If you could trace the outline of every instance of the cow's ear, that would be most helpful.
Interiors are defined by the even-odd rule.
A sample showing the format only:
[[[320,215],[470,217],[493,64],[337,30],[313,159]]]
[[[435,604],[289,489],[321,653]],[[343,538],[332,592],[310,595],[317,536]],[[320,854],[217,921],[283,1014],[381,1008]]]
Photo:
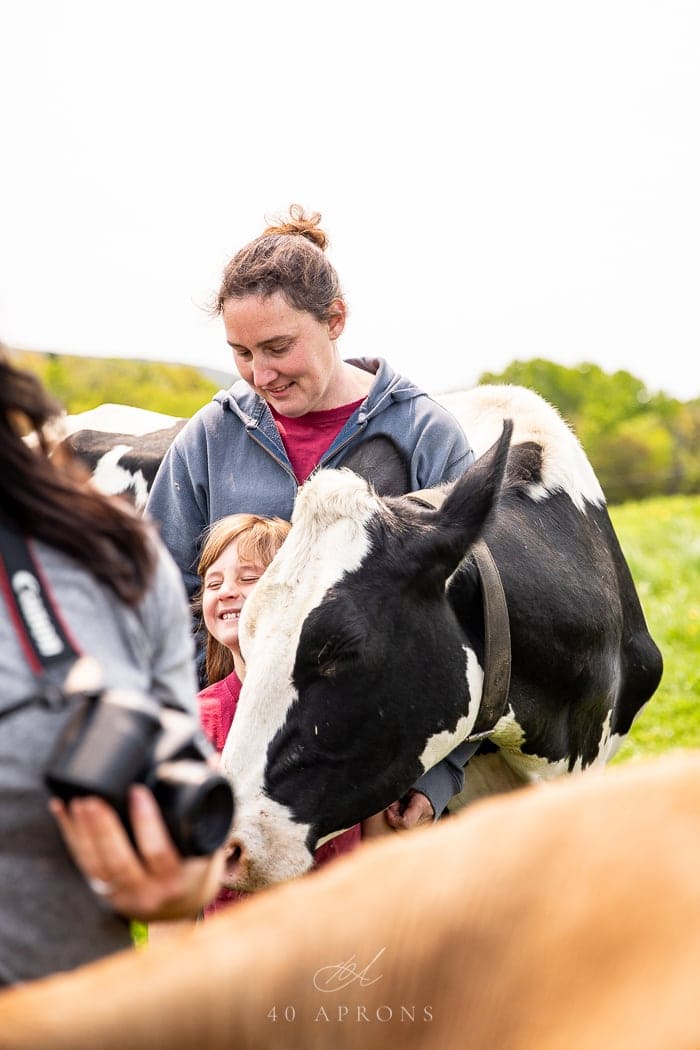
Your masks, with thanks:
[[[441,507],[426,517],[431,527],[419,531],[420,558],[426,572],[431,576],[436,573],[446,578],[452,573],[472,545],[480,536],[498,498],[504,476],[513,428],[512,420],[506,419],[501,435],[497,442],[486,452],[456,481]]]

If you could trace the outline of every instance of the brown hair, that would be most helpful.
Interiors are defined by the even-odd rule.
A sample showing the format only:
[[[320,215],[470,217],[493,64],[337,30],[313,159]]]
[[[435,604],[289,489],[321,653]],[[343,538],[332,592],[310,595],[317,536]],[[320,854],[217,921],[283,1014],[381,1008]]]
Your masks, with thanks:
[[[264,568],[268,566],[281,546],[291,527],[289,522],[277,517],[268,518],[248,513],[238,513],[221,518],[209,528],[198,563],[198,571],[202,584],[193,602],[194,612],[201,620],[205,573],[233,541],[237,539],[239,558]],[[228,648],[223,645],[207,631],[206,644],[206,674],[209,685],[224,678],[234,669],[233,656]]]
[[[328,322],[333,313],[331,306],[334,300],[343,298],[337,273],[324,254],[329,239],[319,225],[322,216],[318,213],[307,215],[300,204],[291,204],[288,217],[277,217],[276,224],[267,226],[263,234],[238,251],[225,268],[221,285],[213,305],[213,312],[220,315],[227,300],[252,295],[265,297],[281,292],[292,308],[310,313],[322,323]]]
[[[27,536],[35,538],[68,555],[129,605],[135,605],[143,596],[154,569],[155,558],[146,523],[127,507],[91,487],[87,471],[64,450],[50,458],[49,424],[61,414],[62,406],[44,388],[37,376],[14,365],[5,349],[0,345],[0,512],[6,521]],[[34,431],[36,443],[24,441],[24,435]]]

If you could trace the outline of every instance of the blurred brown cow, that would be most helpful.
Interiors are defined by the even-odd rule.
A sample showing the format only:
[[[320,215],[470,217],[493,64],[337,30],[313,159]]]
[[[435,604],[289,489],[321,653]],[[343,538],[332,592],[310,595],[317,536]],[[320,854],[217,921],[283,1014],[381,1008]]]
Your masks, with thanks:
[[[688,751],[647,762],[586,773],[484,801],[424,831],[372,843],[309,877],[266,891],[170,941],[0,994],[0,1047],[7,1050],[237,1050],[248,1048],[385,1050],[388,1045],[439,1050],[696,1050],[700,1045],[700,752]]]

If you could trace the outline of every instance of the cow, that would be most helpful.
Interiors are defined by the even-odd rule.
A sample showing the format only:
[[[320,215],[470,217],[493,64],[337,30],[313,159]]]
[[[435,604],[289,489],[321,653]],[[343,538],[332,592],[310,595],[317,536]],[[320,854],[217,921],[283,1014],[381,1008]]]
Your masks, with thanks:
[[[661,678],[661,655],[648,633],[634,585],[607,514],[604,495],[582,448],[559,414],[539,396],[518,386],[486,386],[440,399],[457,415],[481,460],[450,491],[440,511],[417,505],[414,497],[380,500],[377,496],[405,494],[407,483],[388,448],[360,446],[352,470],[373,482],[371,487],[347,472],[323,471],[301,490],[291,536],[243,617],[241,632],[251,667],[224,759],[239,800],[239,820],[232,846],[231,883],[252,888],[305,871],[314,843],[386,804],[462,739],[477,752],[467,766],[464,791],[449,804],[453,810],[482,795],[609,760]],[[154,434],[161,444],[147,471],[136,453],[135,465],[144,476],[141,504],[164,447],[186,421],[158,415],[161,429],[153,432],[153,415],[121,406],[101,406],[94,414],[112,417],[105,445],[114,447],[115,430],[139,429]],[[515,423],[511,448],[503,442],[487,455],[507,417]],[[97,470],[95,480],[105,488],[105,476]]]
[[[662,657],[648,631],[633,581],[608,515],[604,495],[579,442],[554,408],[533,392],[520,387],[484,386],[470,392],[465,428],[480,458],[440,496],[445,500],[435,509],[431,494],[381,498],[368,482],[346,469],[320,471],[301,488],[294,508],[291,533],[245,605],[239,633],[247,670],[237,712],[221,758],[237,796],[236,822],[229,848],[228,885],[250,891],[307,872],[317,845],[403,796],[422,774],[464,741],[476,752],[466,766],[464,791],[451,805],[456,809],[483,795],[607,763],[661,679]]]
[[[149,492],[162,458],[177,434],[186,423],[186,419],[119,404],[104,404],[85,412],[66,416],[58,421],[55,432],[57,449],[67,444],[79,460],[87,467],[93,483],[103,492],[124,497],[140,512],[144,510]]]
[[[640,762],[629,762],[481,801],[432,827],[363,844],[352,854],[304,878],[265,891],[171,939],[0,993],[0,1048],[6,1050],[251,1050],[269,1046],[282,1050],[381,1050],[396,1044],[407,1050],[601,1050],[697,1050],[700,1040],[697,994],[700,954],[700,751],[690,750]]]

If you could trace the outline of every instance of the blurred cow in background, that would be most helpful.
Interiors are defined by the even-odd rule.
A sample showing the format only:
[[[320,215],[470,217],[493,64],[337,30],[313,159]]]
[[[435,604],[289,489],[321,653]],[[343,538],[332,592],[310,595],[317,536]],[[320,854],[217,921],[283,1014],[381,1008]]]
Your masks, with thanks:
[[[89,470],[97,487],[108,494],[124,496],[132,502],[139,511],[143,511],[149,492],[162,458],[177,434],[186,423],[186,419],[119,404],[103,404],[91,410],[63,417],[57,427],[58,446],[67,443]]]

